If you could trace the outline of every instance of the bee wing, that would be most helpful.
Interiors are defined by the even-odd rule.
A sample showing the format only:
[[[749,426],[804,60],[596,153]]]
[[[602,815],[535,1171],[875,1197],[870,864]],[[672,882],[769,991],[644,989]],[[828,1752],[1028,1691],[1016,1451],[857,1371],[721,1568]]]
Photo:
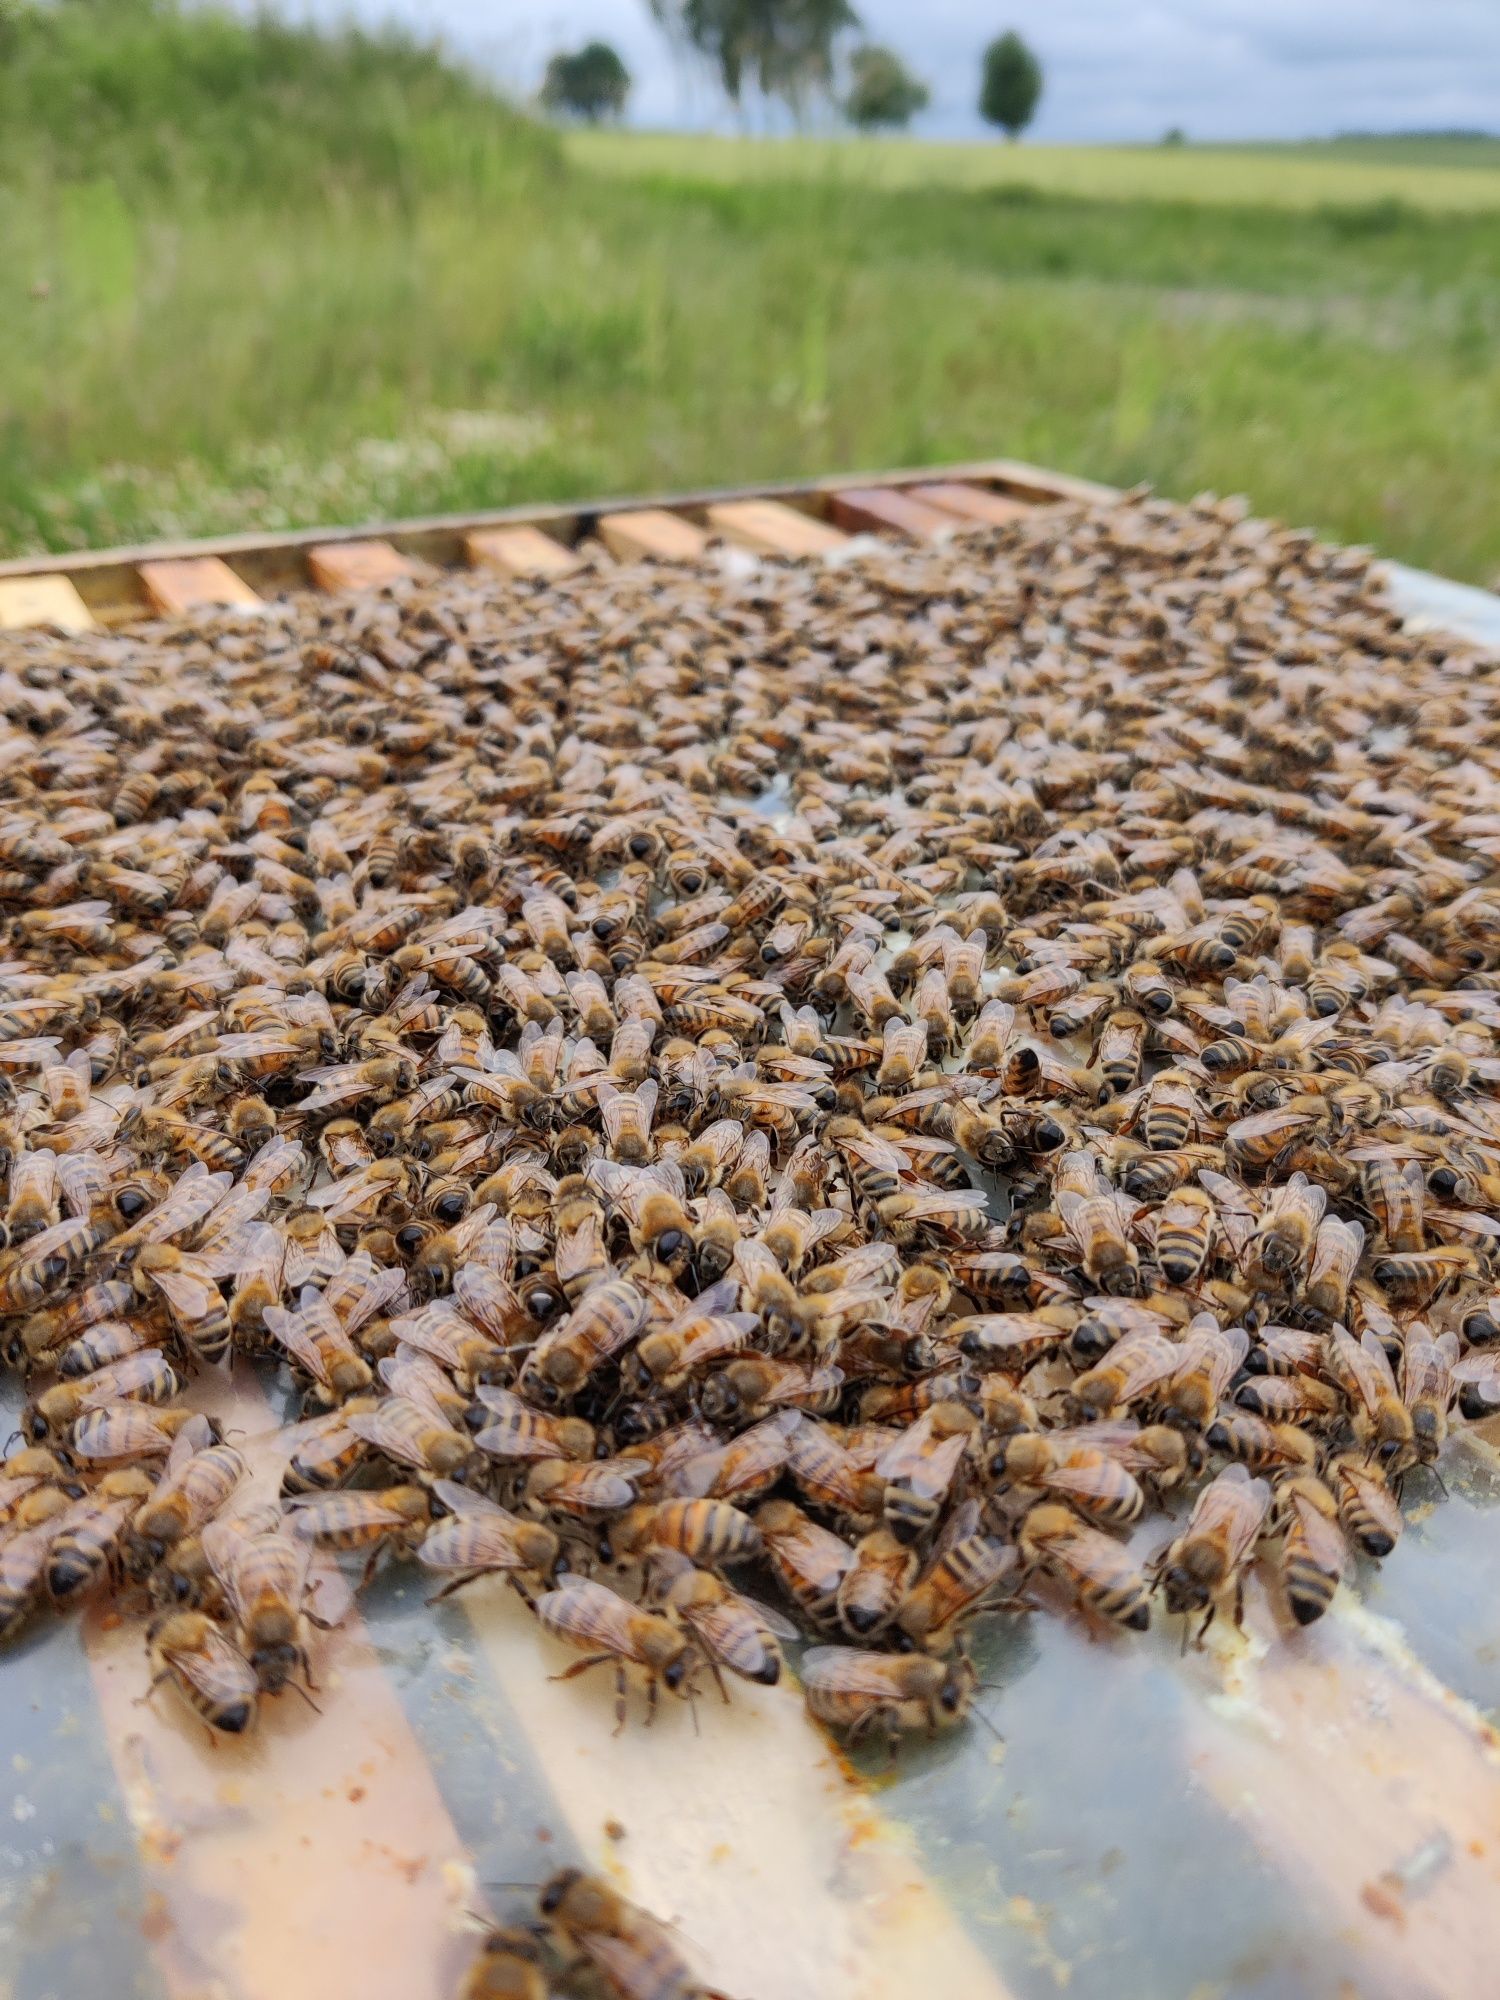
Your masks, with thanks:
[[[631,1632],[632,1607],[613,1590],[588,1578],[568,1577],[557,1588],[537,1599],[536,1608],[545,1624],[630,1658],[635,1655]]]
[[[464,1263],[454,1275],[453,1295],[463,1313],[487,1336],[501,1345],[509,1344],[532,1323],[517,1294],[496,1269],[476,1263]]]
[[[432,1414],[405,1397],[390,1397],[370,1412],[353,1412],[346,1417],[347,1429],[395,1461],[419,1469],[425,1469],[426,1462],[421,1441],[432,1425]]]
[[[446,1479],[437,1479],[432,1484],[432,1493],[451,1514],[480,1518],[493,1517],[514,1525],[516,1517],[498,1503],[476,1490]]]
[[[284,1283],[295,1291],[308,1283],[328,1283],[342,1268],[346,1258],[333,1227],[321,1217],[317,1235],[297,1237],[288,1235],[284,1255]]]
[[[1455,1364],[1452,1372],[1455,1383],[1477,1385],[1487,1392],[1487,1400],[1500,1400],[1500,1352],[1492,1350],[1471,1350]]]
[[[362,1529],[404,1525],[405,1516],[384,1505],[379,1492],[344,1492],[288,1495],[286,1520],[291,1533],[307,1540],[356,1533]]]
[[[138,1222],[115,1238],[112,1247],[115,1252],[123,1252],[139,1244],[161,1242],[180,1234],[197,1223],[212,1210],[231,1183],[232,1177],[228,1172],[209,1173],[201,1162],[194,1161],[159,1204]]]
[[[361,1064],[347,1064],[298,1073],[298,1082],[316,1081],[317,1086],[308,1096],[298,1101],[296,1108],[299,1113],[306,1113],[353,1101],[370,1093],[374,1087],[361,1073]]]
[[[176,1434],[172,1440],[163,1475],[164,1481],[177,1475],[185,1464],[200,1451],[214,1444],[214,1432],[207,1417],[195,1414]]]
[[[1271,1490],[1264,1478],[1252,1478],[1242,1464],[1230,1464],[1199,1495],[1190,1519],[1189,1532],[1222,1532],[1231,1568],[1239,1567],[1260,1535],[1270,1506]]]
[[[306,1374],[325,1387],[331,1386],[325,1355],[310,1334],[302,1314],[290,1312],[280,1307],[268,1307],[263,1316],[267,1333],[281,1345]]]
[[[108,1194],[111,1176],[104,1160],[96,1151],[81,1149],[63,1155],[56,1160],[56,1174],[63,1207],[71,1216],[80,1217],[88,1215],[94,1206]],[[12,1166],[12,1199],[16,1190],[16,1172],[20,1158]]]
[[[245,1033],[235,1033],[219,1037],[212,1051],[216,1059],[242,1060],[281,1056],[295,1057],[307,1052],[302,1041],[273,1030]]]
[[[761,1679],[776,1656],[775,1635],[762,1618],[762,1607],[732,1600],[719,1604],[685,1606],[680,1615],[706,1652],[732,1671],[750,1679]],[[792,1627],[793,1636],[801,1636]]]
[[[874,1133],[861,1131],[842,1136],[835,1143],[838,1150],[850,1154],[862,1164],[870,1169],[910,1177],[910,1164],[906,1156],[888,1141]]]
[[[1337,1520],[1331,1520],[1303,1495],[1293,1490],[1290,1496],[1291,1505],[1309,1557],[1320,1570],[1335,1577],[1342,1576],[1347,1563],[1348,1549],[1344,1534]]]
[[[393,1355],[382,1356],[376,1365],[379,1378],[395,1395],[429,1407],[446,1422],[452,1420],[443,1407],[445,1396],[456,1404],[463,1401],[451,1380],[429,1355],[404,1345]]]
[[[1403,1398],[1409,1405],[1421,1399],[1431,1399],[1446,1408],[1454,1393],[1454,1369],[1459,1357],[1459,1343],[1456,1335],[1450,1331],[1435,1339],[1414,1329],[1409,1332],[1403,1351],[1401,1387]]]
[[[195,1262],[170,1268],[150,1270],[149,1277],[164,1296],[173,1315],[190,1323],[201,1320],[217,1309],[220,1299],[217,1284],[205,1268]]]
[[[92,1461],[149,1457],[166,1453],[172,1440],[148,1405],[120,1401],[86,1412],[77,1419],[71,1433],[71,1449],[75,1458]]]
[[[266,1141],[247,1164],[241,1185],[267,1188],[282,1193],[304,1171],[307,1159],[305,1149],[300,1142],[277,1136]]]
[[[1085,1500],[1112,1498],[1118,1493],[1122,1477],[1131,1477],[1118,1459],[1101,1452],[1093,1453],[1081,1448],[1062,1464],[1045,1473],[1042,1483],[1048,1491]]]
[[[203,1645],[189,1650],[175,1650],[166,1655],[175,1671],[193,1687],[212,1710],[246,1700],[254,1701],[259,1691],[256,1675],[249,1663],[220,1632],[209,1626]]]
[[[352,1336],[371,1319],[386,1311],[405,1291],[406,1279],[399,1267],[383,1267],[376,1264],[368,1251],[359,1250],[327,1284],[324,1296],[347,1334]]]
[[[820,1646],[808,1649],[801,1657],[799,1672],[804,1685],[817,1684],[827,1689],[889,1701],[896,1691],[889,1673],[889,1656],[841,1646]]]

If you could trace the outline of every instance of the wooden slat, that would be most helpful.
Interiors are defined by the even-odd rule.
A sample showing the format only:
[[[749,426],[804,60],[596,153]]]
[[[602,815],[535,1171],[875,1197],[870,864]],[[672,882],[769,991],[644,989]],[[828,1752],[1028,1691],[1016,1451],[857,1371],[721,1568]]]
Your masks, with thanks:
[[[1035,504],[974,485],[960,482],[941,482],[919,485],[908,489],[911,497],[970,523],[992,526],[1006,525],[1035,511]]]
[[[289,1693],[266,1703],[252,1736],[205,1741],[205,1728],[169,1687],[145,1700],[150,1678],[144,1621],[113,1618],[96,1607],[85,1619],[84,1636],[103,1728],[146,1873],[158,1963],[167,2000],[200,2000],[211,1991],[246,2000],[324,2000],[356,1990],[367,2000],[449,2000],[471,1947],[460,1933],[472,1896],[472,1869],[430,1767],[358,1612],[313,1645],[318,1713]],[[232,1512],[275,1495],[295,1433],[282,1427],[247,1371],[232,1380],[195,1383],[195,1400],[212,1409],[250,1464],[251,1477],[235,1496]]]
[[[735,1680],[728,1706],[705,1689],[697,1731],[685,1705],[667,1698],[651,1728],[641,1720],[641,1690],[632,1689],[628,1726],[616,1737],[612,1679],[607,1669],[573,1682],[554,1679],[579,1657],[545,1636],[498,1579],[483,1579],[461,1593],[476,1643],[587,1864],[612,1877],[627,1894],[677,1925],[685,1954],[714,1990],[752,2000],[904,2000],[928,1992],[977,2000],[1013,2000],[1006,1982],[988,1963],[914,1853],[909,1834],[886,1820],[815,1726],[789,1677],[773,1689]],[[624,1824],[618,1844],[605,1832],[613,1820]]]
[[[510,577],[553,577],[566,574],[581,566],[578,553],[535,527],[518,526],[475,531],[465,538],[467,560],[476,567],[494,570]]]
[[[92,629],[96,622],[72,582],[62,575],[44,575],[0,581],[0,629],[17,629],[51,625],[69,633]]]
[[[598,531],[612,554],[622,561],[652,558],[669,561],[692,561],[702,556],[709,539],[706,531],[681,516],[662,509],[651,508],[603,515],[598,522]]]
[[[417,574],[416,566],[389,543],[381,539],[320,545],[308,551],[308,567],[318,587],[331,592],[349,592],[379,589]]]
[[[802,557],[823,556],[847,544],[848,537],[838,529],[794,507],[772,500],[751,500],[714,504],[706,510],[709,526],[728,541],[762,555]]]
[[[907,492],[875,487],[851,487],[840,489],[831,496],[831,512],[837,525],[856,531],[895,534],[916,540],[935,540],[953,532],[957,522],[952,515],[912,497]]]
[[[153,606],[164,614],[175,615],[210,606],[259,606],[262,598],[218,556],[146,562],[140,566],[140,581]]]

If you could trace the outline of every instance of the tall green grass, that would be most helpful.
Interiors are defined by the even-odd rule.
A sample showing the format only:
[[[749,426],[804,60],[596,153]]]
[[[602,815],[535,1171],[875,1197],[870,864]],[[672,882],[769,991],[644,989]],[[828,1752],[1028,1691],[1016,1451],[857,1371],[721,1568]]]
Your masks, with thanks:
[[[0,552],[116,541],[1000,454],[1185,495],[1205,486],[1247,492],[1257,506],[1454,574],[1486,581],[1500,571],[1500,244],[1489,216],[1419,212],[1416,202],[1286,208],[1078,197],[990,188],[869,187],[848,176],[788,179],[584,171],[475,79],[421,47],[380,36],[330,36],[146,0],[64,0],[45,11],[0,6]]]

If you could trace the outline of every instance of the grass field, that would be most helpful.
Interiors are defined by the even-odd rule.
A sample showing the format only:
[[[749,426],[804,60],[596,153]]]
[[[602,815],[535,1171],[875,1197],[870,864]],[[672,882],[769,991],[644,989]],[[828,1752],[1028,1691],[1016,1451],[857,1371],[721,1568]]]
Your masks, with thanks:
[[[1096,147],[937,143],[903,138],[751,139],[680,134],[583,131],[569,136],[568,152],[582,166],[637,178],[687,178],[735,183],[761,179],[827,180],[886,190],[935,189],[974,192],[1014,189],[1112,202],[1191,203],[1298,210],[1362,207],[1398,202],[1423,211],[1461,213],[1500,209],[1500,143],[1373,141],[1291,147]]]
[[[1327,156],[1329,149],[1102,153],[971,147],[846,146],[833,173],[811,151],[618,136],[560,143],[415,46],[168,10],[163,0],[70,0],[45,12],[0,8],[0,552],[107,542],[1002,454],[1184,496],[1210,485],[1317,528],[1473,581],[1500,574],[1500,250],[1490,166]],[[1062,160],[1080,180],[1073,191],[1032,182]],[[1156,179],[1125,197],[1121,161]]]

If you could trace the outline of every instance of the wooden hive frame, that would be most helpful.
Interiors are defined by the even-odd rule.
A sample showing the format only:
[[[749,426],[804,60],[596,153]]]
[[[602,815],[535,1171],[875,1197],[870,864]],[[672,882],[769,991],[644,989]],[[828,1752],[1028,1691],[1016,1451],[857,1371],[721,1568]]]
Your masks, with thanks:
[[[691,558],[717,538],[765,555],[828,553],[849,533],[925,534],[999,518],[1010,508],[1111,498],[1115,489],[1011,460],[992,459],[941,467],[843,475],[817,480],[417,518],[366,527],[255,533],[80,553],[42,553],[0,562],[0,630],[51,623],[115,626],[153,615],[184,615],[216,605],[251,608],[261,600],[294,590],[373,588],[425,570],[473,566],[519,574],[561,574],[586,542],[623,560]]]

